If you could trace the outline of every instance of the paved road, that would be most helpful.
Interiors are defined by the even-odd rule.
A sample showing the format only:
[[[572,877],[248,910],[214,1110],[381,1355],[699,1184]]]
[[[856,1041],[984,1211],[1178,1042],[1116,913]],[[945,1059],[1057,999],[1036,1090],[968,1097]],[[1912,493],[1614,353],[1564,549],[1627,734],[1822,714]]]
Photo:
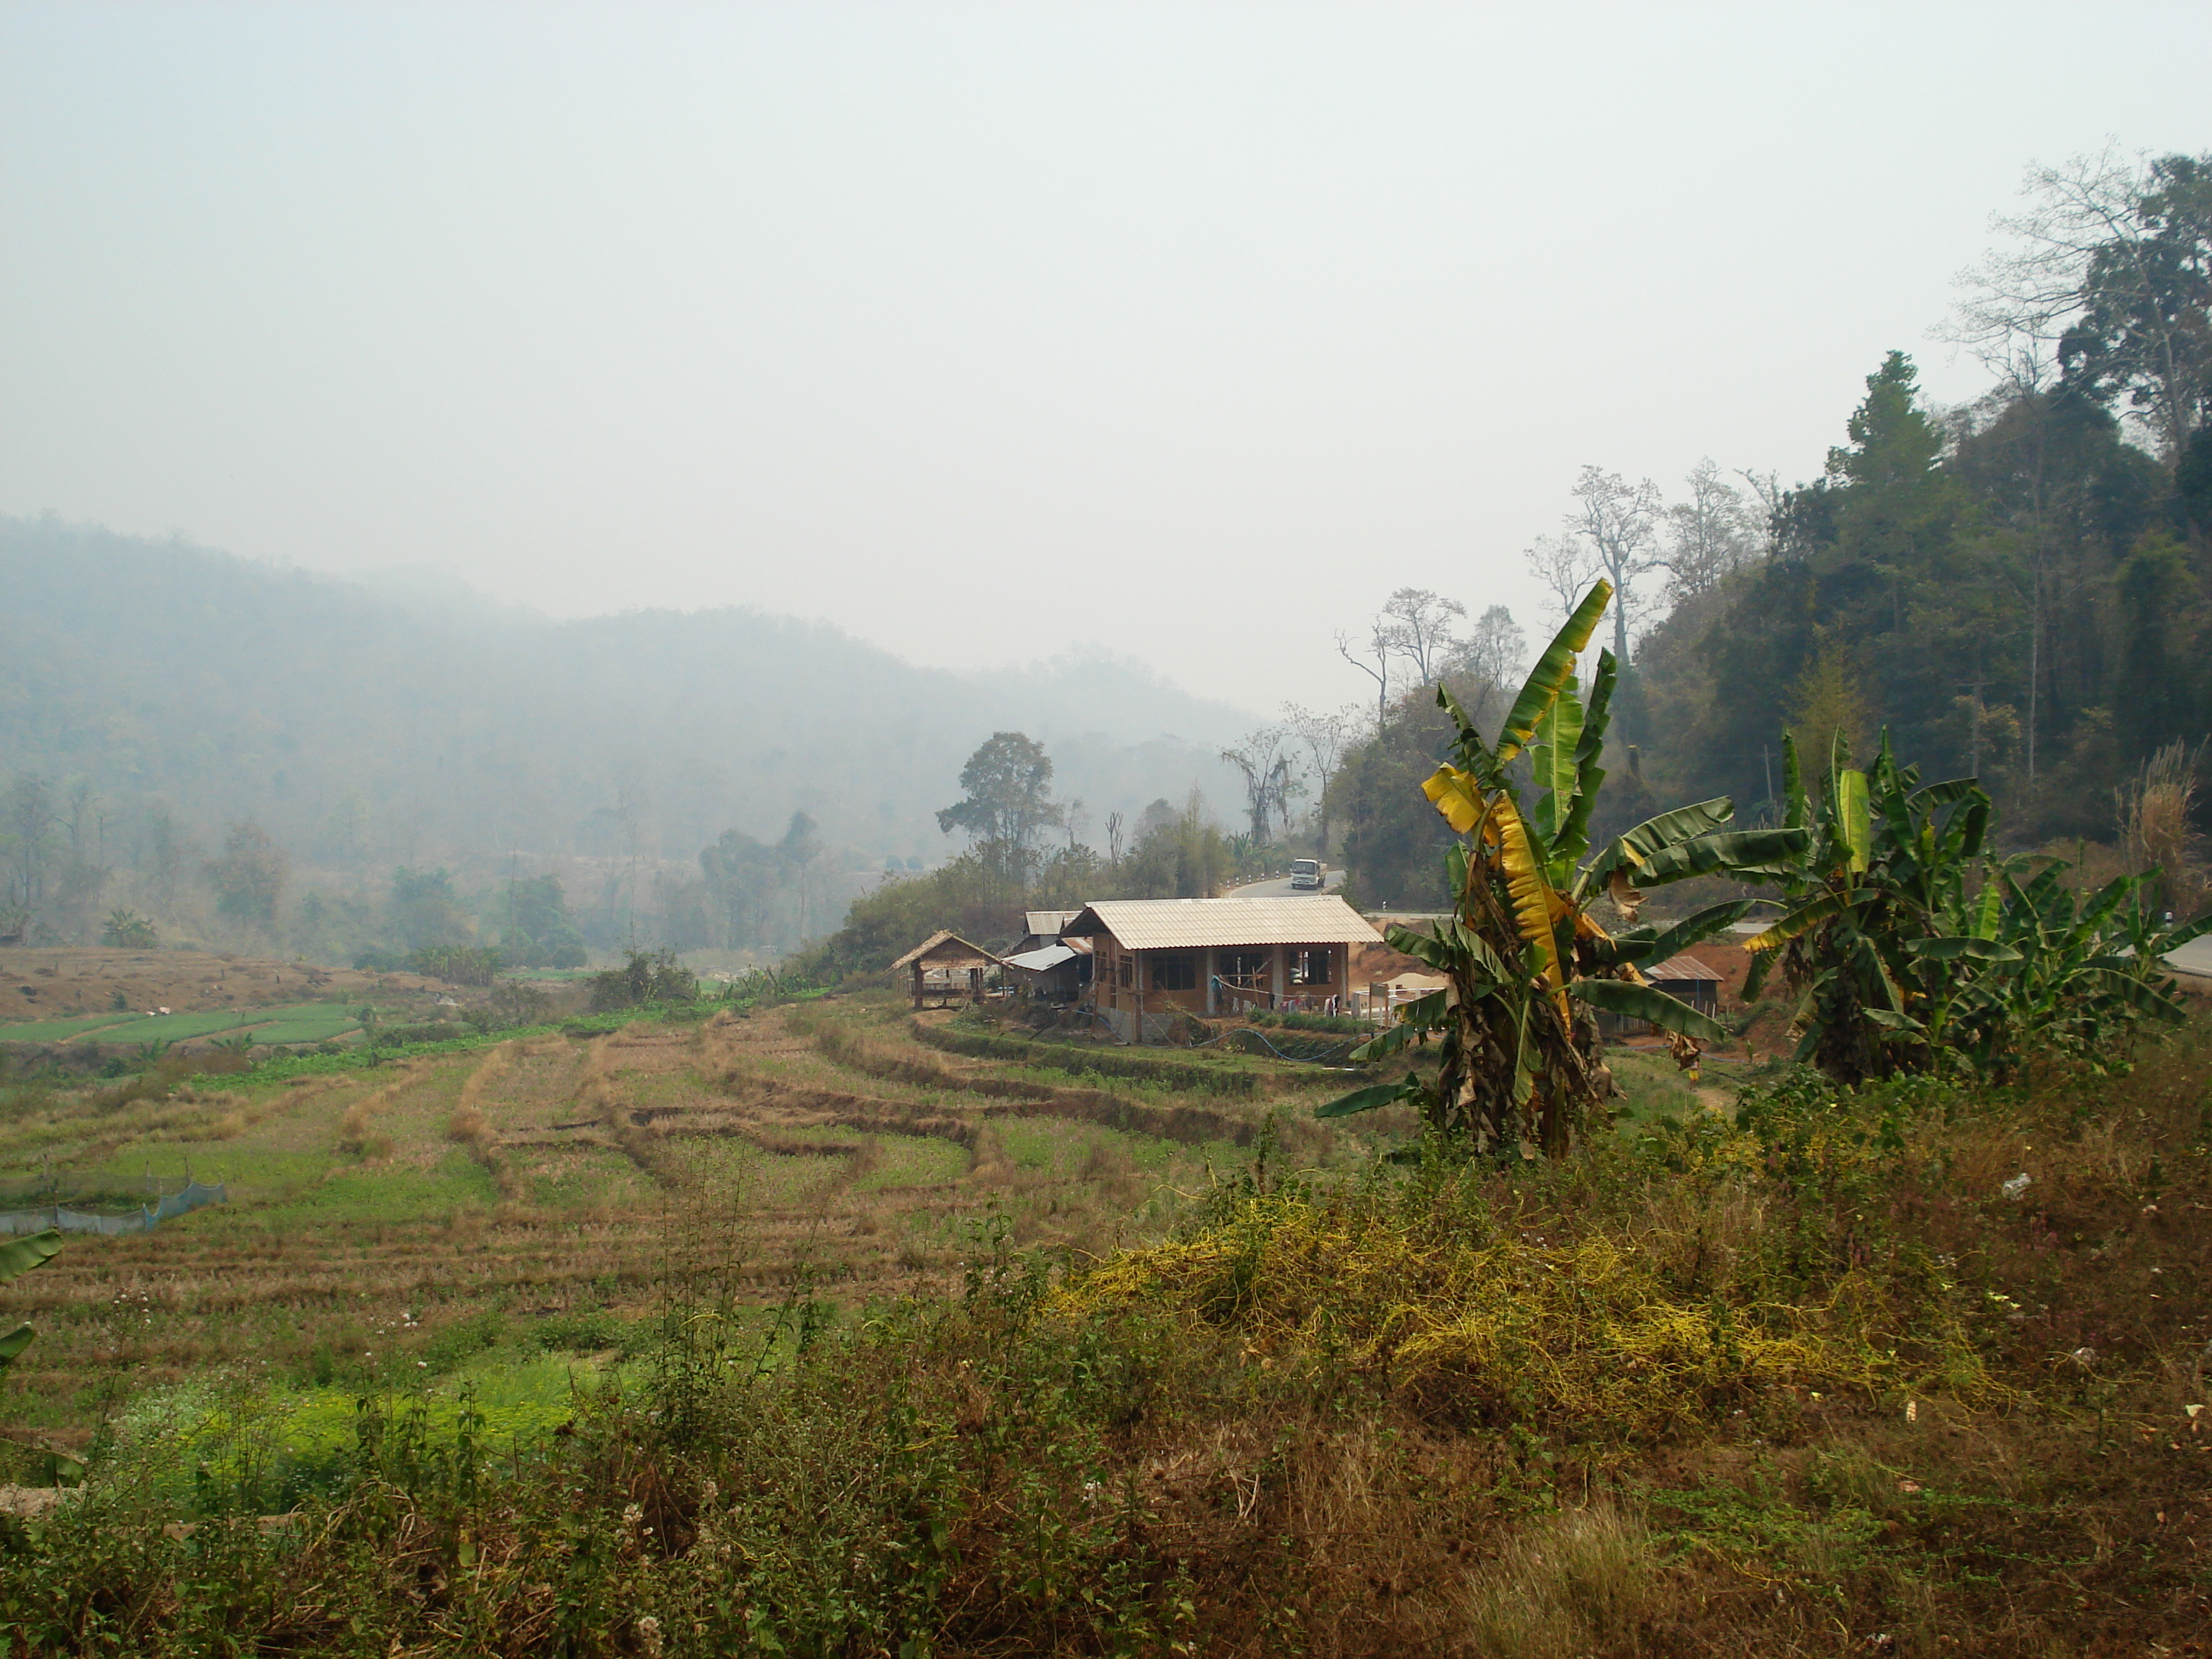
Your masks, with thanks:
[[[2165,958],[2171,969],[2212,979],[2212,934],[2187,943]]]
[[[1289,877],[1285,876],[1231,889],[1228,896],[1253,898],[1310,895],[1312,890],[1301,890],[1294,893]],[[1341,884],[1345,874],[1340,869],[1329,869],[1324,872],[1325,889],[1332,890]]]

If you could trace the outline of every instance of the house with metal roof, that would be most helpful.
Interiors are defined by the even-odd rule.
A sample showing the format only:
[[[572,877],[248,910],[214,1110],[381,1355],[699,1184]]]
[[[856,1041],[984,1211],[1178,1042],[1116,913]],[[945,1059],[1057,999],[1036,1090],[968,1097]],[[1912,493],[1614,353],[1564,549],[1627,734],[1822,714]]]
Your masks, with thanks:
[[[1376,931],[1334,894],[1274,897],[1099,901],[1088,905],[1060,930],[1063,942],[1089,941],[1094,962],[1089,1004],[1124,1041],[1158,1040],[1176,1015],[1218,1015],[1255,1006],[1322,1008],[1338,1003],[1346,992],[1350,955],[1353,948],[1381,942]]]

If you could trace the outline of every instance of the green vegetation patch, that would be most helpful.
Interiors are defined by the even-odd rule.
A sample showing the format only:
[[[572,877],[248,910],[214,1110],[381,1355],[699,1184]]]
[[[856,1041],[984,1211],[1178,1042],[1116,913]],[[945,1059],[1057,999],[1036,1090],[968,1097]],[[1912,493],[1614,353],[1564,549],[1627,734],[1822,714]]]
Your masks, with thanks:
[[[130,1012],[106,1012],[97,1014],[0,1024],[0,1042],[61,1042],[103,1031],[109,1028],[144,1019],[144,1015]]]

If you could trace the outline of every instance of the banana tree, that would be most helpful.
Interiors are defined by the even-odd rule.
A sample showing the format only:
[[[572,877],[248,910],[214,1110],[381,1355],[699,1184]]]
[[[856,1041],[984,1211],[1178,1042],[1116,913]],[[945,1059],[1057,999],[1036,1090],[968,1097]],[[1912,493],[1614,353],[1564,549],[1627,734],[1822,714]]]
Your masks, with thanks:
[[[40,1232],[0,1242],[0,1284],[9,1283],[25,1273],[43,1265],[62,1249],[62,1237],[58,1230],[50,1228]],[[35,1333],[33,1326],[27,1322],[0,1337],[0,1369],[10,1364],[29,1344]]]
[[[1358,1090],[1317,1109],[1320,1116],[1342,1116],[1404,1100],[1418,1105],[1427,1125],[1482,1153],[1558,1156],[1611,1091],[1595,1018],[1600,1011],[1644,1020],[1662,1031],[1683,1066],[1693,1069],[1702,1044],[1725,1035],[1713,1019],[1654,987],[1641,970],[1719,933],[1747,912],[1751,900],[1717,903],[1664,929],[1635,921],[1646,890],[1705,873],[1771,880],[1790,867],[1808,838],[1804,829],[1729,830],[1732,804],[1723,797],[1676,809],[1639,823],[1590,856],[1589,826],[1605,775],[1600,763],[1619,667],[1611,652],[1600,651],[1586,708],[1577,690],[1577,665],[1613,594],[1610,584],[1597,582],[1543,653],[1493,740],[1486,741],[1447,688],[1437,695],[1458,730],[1450,757],[1422,787],[1425,796],[1462,838],[1446,854],[1454,910],[1429,933],[1393,926],[1386,940],[1446,977],[1445,987],[1401,1008],[1398,1023],[1354,1052],[1355,1060],[1381,1060],[1433,1038],[1441,1045],[1438,1074]],[[1601,897],[1630,924],[1610,933],[1592,912]]]
[[[1777,964],[1798,995],[1791,1022],[1800,1038],[1796,1054],[1847,1084],[1911,1070],[2006,1079],[2018,1071],[2029,1044],[2102,1061],[2143,1018],[2180,1018],[2163,957],[2212,927],[2211,917],[2170,931],[2154,924],[2145,896],[2157,872],[2122,878],[2082,902],[2062,883],[2056,863],[2023,885],[2021,858],[1999,859],[1984,850],[1993,817],[1990,799],[1971,777],[1920,785],[1917,769],[1897,765],[1887,732],[1870,773],[1852,769],[1847,740],[1835,735],[1822,797],[1808,798],[1794,738],[1784,736],[1786,822],[1812,832],[1802,854],[1780,878],[1786,914],[1747,945],[1754,959],[1745,994],[1753,998]]]

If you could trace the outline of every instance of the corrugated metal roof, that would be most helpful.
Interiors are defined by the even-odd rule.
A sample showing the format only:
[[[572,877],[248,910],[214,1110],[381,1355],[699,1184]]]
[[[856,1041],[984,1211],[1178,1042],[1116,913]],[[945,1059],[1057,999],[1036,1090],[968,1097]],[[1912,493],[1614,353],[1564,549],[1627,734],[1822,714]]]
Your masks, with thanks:
[[[994,963],[1000,958],[947,930],[939,930],[923,943],[891,963],[890,971],[896,972],[921,960],[927,966],[956,966]]]
[[[1042,938],[1055,938],[1066,925],[1073,920],[1079,912],[1060,910],[1031,910],[1024,913],[1026,935]]]
[[[1683,954],[1672,957],[1655,966],[1644,969],[1646,978],[1654,981],[1704,981],[1717,982],[1724,977],[1722,974],[1693,957]]]
[[[1077,959],[1078,952],[1066,945],[1055,945],[1005,958],[1005,965],[1032,972],[1047,971],[1064,963]]]
[[[1272,897],[1104,901],[1091,903],[1061,930],[1064,934],[1087,935],[1107,933],[1130,950],[1180,949],[1249,945],[1380,943],[1381,934],[1334,894]]]

